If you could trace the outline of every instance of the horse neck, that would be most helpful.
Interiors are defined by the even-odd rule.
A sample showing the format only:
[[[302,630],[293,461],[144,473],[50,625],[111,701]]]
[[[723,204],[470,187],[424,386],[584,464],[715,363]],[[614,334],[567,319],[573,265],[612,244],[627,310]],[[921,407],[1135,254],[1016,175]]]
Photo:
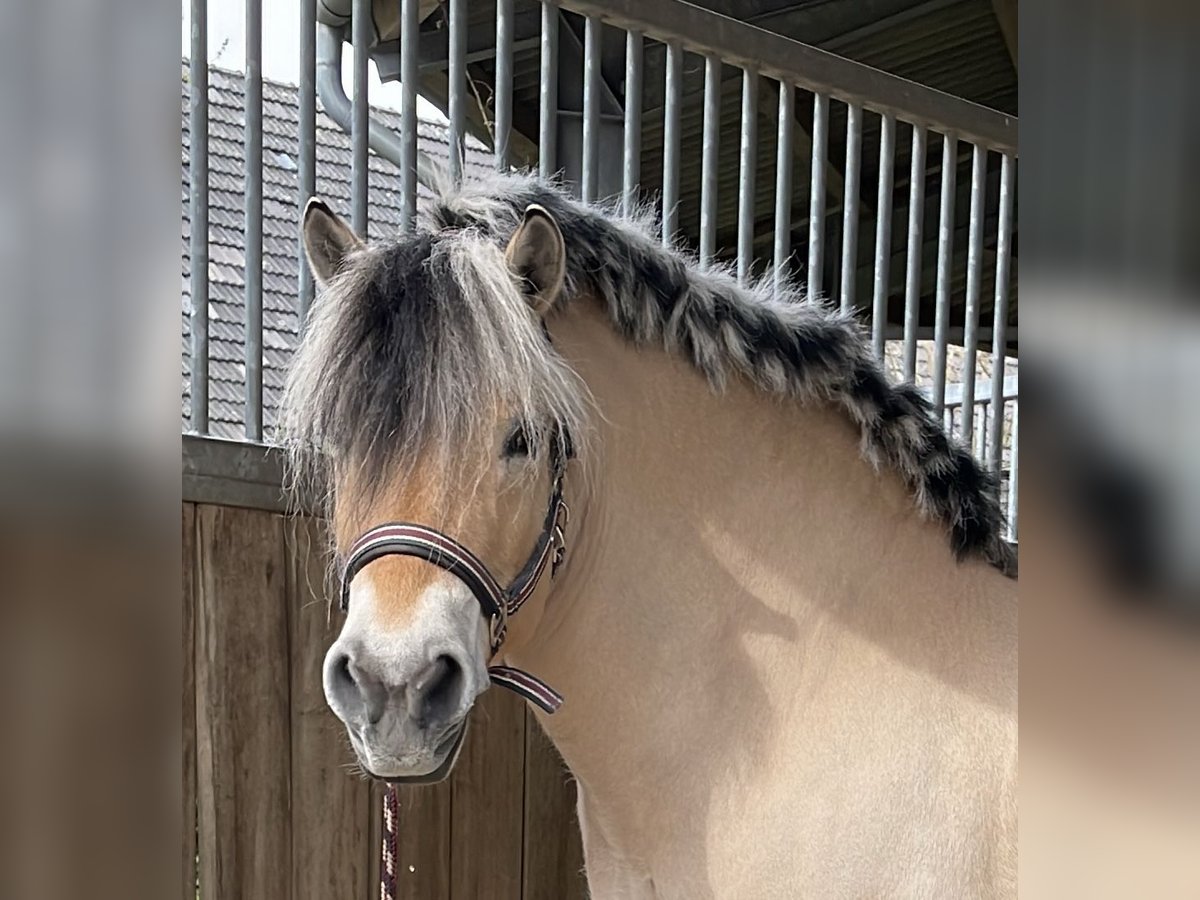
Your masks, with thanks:
[[[567,705],[543,724],[588,793],[603,795],[619,779],[632,791],[643,777],[658,792],[693,773],[697,745],[735,762],[789,714],[806,677],[830,659],[869,655],[872,673],[890,666],[925,672],[930,680],[991,706],[1010,706],[1016,699],[1011,677],[988,667],[1016,637],[1009,581],[982,563],[955,564],[942,527],[919,519],[908,491],[893,472],[877,472],[859,457],[857,431],[833,409],[804,408],[736,381],[718,394],[686,362],[657,348],[635,348],[614,333],[598,305],[581,301],[551,324],[556,345],[586,382],[598,405],[598,438],[587,490],[572,524],[569,560],[533,638],[517,660],[563,690]]]

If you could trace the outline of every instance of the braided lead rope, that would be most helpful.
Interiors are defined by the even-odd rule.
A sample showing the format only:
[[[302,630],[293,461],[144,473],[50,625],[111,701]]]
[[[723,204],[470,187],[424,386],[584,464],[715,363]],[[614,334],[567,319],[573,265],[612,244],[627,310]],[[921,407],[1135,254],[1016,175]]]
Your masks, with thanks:
[[[397,900],[397,878],[396,874],[397,856],[398,800],[395,785],[387,785],[383,794],[382,807],[381,875],[380,892],[380,900]]]

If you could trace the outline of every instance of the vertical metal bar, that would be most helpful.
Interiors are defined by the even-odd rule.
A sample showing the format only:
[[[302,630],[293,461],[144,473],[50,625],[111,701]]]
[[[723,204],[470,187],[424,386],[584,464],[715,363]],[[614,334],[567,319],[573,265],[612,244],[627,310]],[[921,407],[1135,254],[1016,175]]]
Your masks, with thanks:
[[[581,198],[585,203],[597,200],[599,127],[599,94],[601,54],[601,37],[602,27],[599,17],[592,15],[585,20],[583,121],[582,126],[583,133]]]
[[[496,7],[495,105],[494,136],[495,166],[498,171],[507,171],[509,164],[509,152],[512,124],[513,29],[514,19],[513,0],[497,0]]]
[[[643,38],[639,31],[628,31],[626,37],[626,49],[624,129],[622,210],[625,215],[632,215],[636,207],[638,187],[640,179],[642,91]]]
[[[418,0],[400,0],[401,34],[400,48],[401,106],[401,163],[400,167],[401,209],[401,232],[408,232],[414,227],[416,213],[417,183],[416,177],[418,128],[417,124],[418,38],[419,19],[418,14]]]
[[[776,187],[775,195],[774,274],[774,286],[776,295],[780,294],[787,260],[790,255],[794,116],[793,106],[794,90],[791,84],[780,82],[777,130]]]
[[[558,59],[559,13],[557,3],[543,2],[541,10],[539,117],[539,174],[542,179],[550,179],[556,171],[558,92]]]
[[[917,333],[921,293],[921,278],[924,212],[924,196],[926,161],[926,132],[923,126],[913,124],[910,173],[907,253],[906,266],[904,324],[904,379],[910,382],[915,382],[916,365]]]
[[[857,249],[859,218],[859,191],[861,156],[862,125],[861,120],[862,111],[859,105],[852,103],[848,105],[843,208],[843,213],[840,306],[843,311],[850,312],[855,304],[855,280],[857,273]]]
[[[955,211],[957,152],[957,138],[952,134],[944,134],[943,141],[935,309],[935,324],[934,328],[935,354],[932,396],[934,408],[939,411],[944,407],[945,394],[950,304],[951,272],[953,257],[953,238]]]
[[[452,182],[457,185],[462,182],[463,175],[465,147],[466,71],[466,41],[467,35],[466,0],[449,0],[448,96],[449,128],[449,172]]]
[[[876,215],[875,257],[872,312],[872,346],[876,358],[883,362],[885,356],[885,334],[887,322],[890,270],[895,140],[895,118],[886,112],[882,117],[881,125]]]
[[[1018,456],[1019,442],[1018,435],[1019,413],[1019,404],[1014,399],[1011,438],[1010,469],[1008,501],[1008,528],[1009,540],[1015,543],[1018,539],[1018,525],[1019,461]]]
[[[826,95],[818,93],[814,95],[811,162],[807,284],[809,295],[817,296],[822,289],[824,250],[825,193],[825,174],[827,150],[829,100]]]
[[[298,144],[298,209],[302,210],[307,202],[316,192],[315,172],[316,158],[316,89],[315,82],[316,0],[300,0],[301,14],[299,91],[298,102],[299,129]],[[299,318],[298,328],[303,331],[314,296],[314,285],[311,271],[305,260],[302,234],[297,245],[299,281],[298,290]]]
[[[717,191],[720,118],[720,85],[721,65],[720,58],[709,54],[705,60],[705,79],[703,117],[699,260],[702,267],[710,265],[715,254],[717,207]]]
[[[209,208],[208,185],[208,115],[207,0],[191,0],[190,11],[189,108],[189,210],[190,226],[189,249],[190,273],[190,373],[191,429],[198,433],[207,433],[209,428],[208,399],[209,378],[208,321],[209,288],[208,273],[208,218]]]
[[[353,85],[351,135],[351,222],[353,230],[361,237],[367,237],[368,221],[367,203],[369,168],[368,152],[369,126],[368,85],[368,48],[371,40],[372,28],[370,0],[353,0],[352,15],[353,63]]]
[[[984,202],[987,152],[983,146],[976,144],[973,148],[973,156],[970,207],[964,329],[963,406],[971,415],[964,415],[961,432],[964,443],[970,448],[973,436],[979,315],[980,284],[982,267]]]
[[[263,248],[262,225],[263,186],[262,173],[263,138],[262,61],[262,0],[247,0],[245,10],[245,168],[244,201],[245,269],[245,399],[244,421],[246,438],[253,441],[261,441],[263,433],[262,372],[262,254]]]
[[[758,104],[759,77],[757,71],[749,68],[743,70],[743,78],[739,167],[739,195],[738,218],[737,274],[739,282],[744,284],[750,279],[752,272],[756,198],[755,183],[757,164]]]
[[[1011,251],[1011,235],[1013,212],[1015,164],[1011,156],[1005,153],[1002,158],[998,219],[992,347],[991,423],[988,443],[990,468],[998,475],[1002,463],[1003,401]]]
[[[671,246],[676,231],[678,218],[680,141],[680,114],[682,79],[682,47],[677,43],[668,43],[666,59],[664,118],[662,243]]]

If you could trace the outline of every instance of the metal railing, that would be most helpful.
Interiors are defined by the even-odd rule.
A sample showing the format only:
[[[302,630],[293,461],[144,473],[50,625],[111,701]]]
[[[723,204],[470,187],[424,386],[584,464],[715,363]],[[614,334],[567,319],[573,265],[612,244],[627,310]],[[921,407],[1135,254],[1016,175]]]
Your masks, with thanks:
[[[704,265],[720,259],[718,209],[723,184],[736,186],[736,269],[743,280],[766,268],[780,274],[800,267],[813,292],[827,286],[833,300],[869,324],[874,350],[882,358],[888,340],[903,341],[903,376],[915,380],[918,339],[929,336],[919,317],[929,261],[923,260],[927,182],[937,177],[937,235],[932,284],[935,358],[929,399],[997,473],[1016,468],[1015,417],[1005,414],[1017,391],[1002,376],[976,386],[976,358],[982,342],[992,345],[992,372],[1003,373],[1008,328],[1017,149],[1017,119],[678,0],[564,0],[539,3],[537,133],[527,135],[542,177],[573,171],[583,200],[618,196],[625,209],[658,194],[664,243],[678,242],[686,229]],[[371,0],[301,0],[297,212],[315,189],[316,101],[352,136],[352,224],[361,234],[367,231],[369,149],[397,165],[404,229],[412,228],[418,182],[429,182],[434,169],[418,146],[416,100],[424,70],[418,0],[399,0],[396,34],[376,34]],[[519,19],[513,0],[495,2],[494,83],[490,107],[480,103],[468,73],[468,3],[450,0],[436,9],[447,31],[443,107],[448,117],[451,179],[464,178],[463,154],[468,133],[489,142],[499,170],[514,162],[514,50]],[[191,0],[190,108],[191,431],[209,432],[209,378],[206,0]],[[261,0],[246,0],[245,121],[245,438],[263,440]],[[703,60],[697,230],[682,220],[685,59]],[[400,128],[395,133],[372,121],[367,93],[368,58],[374,53],[404,86]],[[777,103],[773,210],[765,224],[756,218],[755,185],[759,182],[760,98]],[[732,182],[720,171],[722,84],[727,67],[740,75],[742,101],[736,177]],[[962,325],[950,323],[956,301],[957,178],[962,151],[970,154]],[[647,60],[662,58],[661,108],[653,111],[662,160],[647,168],[647,93]],[[615,93],[604,79],[602,50],[616,29],[625,48],[622,116],[609,113]],[[560,110],[560,75],[568,65],[581,67],[581,112]],[[953,339],[964,347],[961,389],[947,387],[947,348]],[[295,302],[301,324],[313,299],[313,282],[301,261]],[[347,39],[353,44],[353,97],[348,99],[341,81],[341,49]],[[841,172],[828,156],[844,112],[845,130]],[[981,327],[982,299],[988,274],[993,288],[991,329]],[[602,182],[602,158],[620,158],[616,184]],[[894,294],[904,302],[900,322],[888,323],[888,300]],[[809,182],[796,184],[793,167],[807,154]],[[582,17],[582,47],[565,51],[577,32],[572,16]],[[808,265],[799,267],[792,250],[798,234]],[[874,185],[862,183],[870,161],[877,159]],[[563,142],[566,127],[579,129],[578,140]],[[807,198],[806,214],[797,215],[796,196]],[[774,232],[762,253],[756,254],[756,241]],[[931,166],[927,152],[940,152],[941,166]],[[903,271],[902,285],[892,290],[892,274]],[[897,153],[910,145],[908,166]],[[840,240],[829,239],[840,223]]]

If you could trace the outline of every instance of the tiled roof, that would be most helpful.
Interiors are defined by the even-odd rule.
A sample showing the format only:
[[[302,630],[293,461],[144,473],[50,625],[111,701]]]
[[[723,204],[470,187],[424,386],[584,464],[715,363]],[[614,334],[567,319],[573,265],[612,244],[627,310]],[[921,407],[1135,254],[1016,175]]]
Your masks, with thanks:
[[[243,437],[244,356],[243,111],[243,75],[210,66],[209,73],[209,432],[223,437]],[[297,152],[298,140],[298,91],[295,86],[265,81],[263,88],[263,367],[264,427],[269,436],[290,356],[297,342],[298,237],[299,219]],[[349,136],[324,113],[318,100],[316,193],[342,215],[349,216],[351,151]],[[188,205],[190,157],[188,111],[190,89],[185,62],[181,79],[182,141],[182,424],[188,430],[190,413],[190,215]],[[400,222],[399,172],[395,166],[371,153],[368,236],[376,238],[394,233]],[[419,148],[443,164],[448,158],[447,128],[433,121],[419,122]],[[466,170],[491,171],[491,157],[481,143],[468,139]],[[399,130],[399,114],[378,108],[371,114],[385,125]]]

